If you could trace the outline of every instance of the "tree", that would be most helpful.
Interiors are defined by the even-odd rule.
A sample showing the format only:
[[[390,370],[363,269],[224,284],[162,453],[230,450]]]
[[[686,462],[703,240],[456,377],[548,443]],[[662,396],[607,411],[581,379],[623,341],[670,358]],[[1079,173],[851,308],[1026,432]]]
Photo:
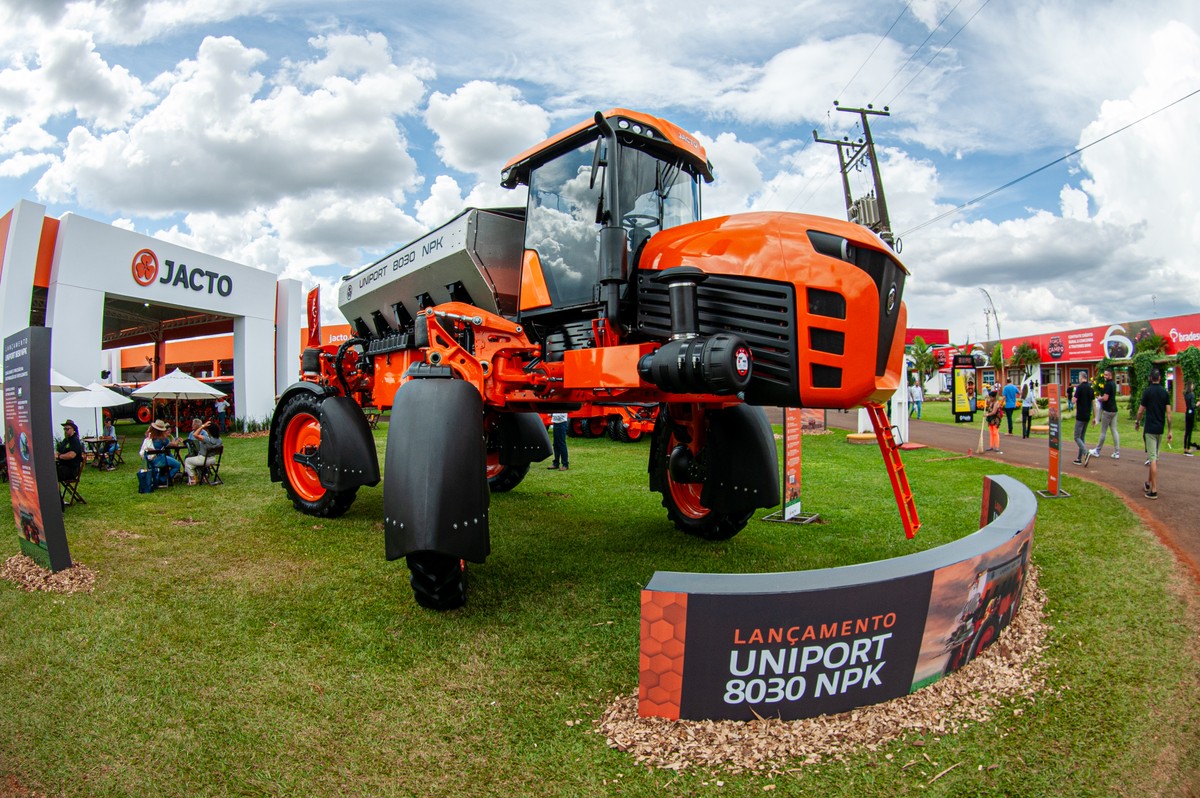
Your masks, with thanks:
[[[929,374],[933,373],[937,367],[936,357],[932,348],[921,336],[915,336],[907,351],[913,362],[913,367],[917,374],[918,382],[923,388]]]
[[[1040,363],[1040,356],[1036,348],[1027,339],[1016,346],[1010,359],[1010,365],[1023,369],[1023,377],[1022,382],[1027,378],[1032,376],[1034,368]]]
[[[1132,359],[1132,363],[1129,373],[1130,393],[1128,399],[1129,418],[1135,417],[1139,406],[1142,392],[1149,383],[1149,375],[1155,367],[1155,360],[1159,355],[1157,351],[1142,351],[1139,341],[1139,350]]]
[[[1005,359],[1003,355],[1003,346],[1002,342],[997,342],[993,347],[990,356],[991,364],[996,370],[996,380],[998,384],[1003,382],[1004,376]]]
[[[1190,345],[1178,354],[1177,361],[1181,365],[1182,376],[1185,383],[1190,382],[1194,385],[1200,385],[1200,349],[1192,345]]]

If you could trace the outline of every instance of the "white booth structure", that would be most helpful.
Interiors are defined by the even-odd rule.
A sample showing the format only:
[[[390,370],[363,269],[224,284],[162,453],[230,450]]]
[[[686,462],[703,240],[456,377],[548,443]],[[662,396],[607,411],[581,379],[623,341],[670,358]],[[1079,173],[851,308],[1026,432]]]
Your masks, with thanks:
[[[138,343],[165,345],[165,340],[232,333],[235,407],[238,418],[259,419],[271,416],[275,396],[297,378],[303,308],[302,286],[297,280],[278,280],[274,274],[69,213],[58,219],[47,217],[43,205],[22,200],[0,220],[0,338],[32,325],[52,328],[52,367],[82,384],[101,380],[103,371],[112,372],[110,380],[118,382],[120,357],[112,357],[114,347]],[[76,413],[83,434],[92,434],[92,414]],[[55,425],[67,418],[64,408],[55,407]]]

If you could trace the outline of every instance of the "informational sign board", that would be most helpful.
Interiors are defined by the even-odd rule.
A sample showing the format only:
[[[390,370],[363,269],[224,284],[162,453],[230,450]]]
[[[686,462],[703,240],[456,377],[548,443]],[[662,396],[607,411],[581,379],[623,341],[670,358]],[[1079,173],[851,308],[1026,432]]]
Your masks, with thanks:
[[[50,375],[51,328],[30,327],[6,337],[4,341],[4,418],[6,453],[13,510],[21,551],[43,566],[56,572],[72,566],[66,537],[54,455],[53,423],[51,418]]]
[[[1048,434],[1049,447],[1048,468],[1048,486],[1046,491],[1038,491],[1040,495],[1050,498],[1068,497],[1071,495],[1061,490],[1060,480],[1061,466],[1061,411],[1060,386],[1050,382],[1042,388],[1049,401]]]
[[[802,410],[798,408],[786,408],[784,414],[784,455],[783,516],[785,521],[799,516],[802,512],[801,489],[803,417]]]
[[[982,529],[951,544],[904,557],[838,568],[774,574],[695,574],[658,572],[642,594],[639,714],[671,718],[753,720],[760,716],[788,720],[835,713],[905,695],[962,667],[995,641],[1015,615],[1023,593],[1037,505],[1032,491],[1011,476],[985,476],[981,513]]]
[[[956,423],[972,423],[976,407],[976,400],[975,363],[972,355],[955,355],[953,359],[952,372],[952,410]]]

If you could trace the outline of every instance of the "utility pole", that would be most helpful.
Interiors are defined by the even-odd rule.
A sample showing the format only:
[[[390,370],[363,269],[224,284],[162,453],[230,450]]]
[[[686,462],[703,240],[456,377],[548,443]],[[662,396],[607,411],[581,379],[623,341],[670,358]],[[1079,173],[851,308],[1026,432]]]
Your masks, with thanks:
[[[822,139],[814,129],[813,136],[815,142],[837,145],[848,218],[862,224],[875,232],[898,253],[903,243],[893,237],[883,186],[868,119],[870,115],[891,116],[887,106],[881,111],[875,110],[871,104],[864,108],[842,108],[835,100],[834,105],[837,111],[859,114],[864,133],[863,137],[851,142],[848,136],[840,140]],[[874,190],[867,196],[856,200],[852,197],[847,172],[865,160],[869,162],[873,178]]]

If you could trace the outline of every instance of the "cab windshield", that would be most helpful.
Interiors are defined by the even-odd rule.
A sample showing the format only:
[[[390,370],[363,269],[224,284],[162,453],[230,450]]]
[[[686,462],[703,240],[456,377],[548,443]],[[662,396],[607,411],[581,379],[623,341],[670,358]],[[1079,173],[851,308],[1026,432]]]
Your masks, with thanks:
[[[537,251],[554,307],[561,308],[593,302],[598,260],[599,234],[606,212],[611,211],[613,222],[627,229],[631,262],[643,242],[657,231],[699,220],[699,181],[681,164],[670,164],[637,149],[621,149],[617,204],[605,196],[604,165],[593,175],[597,147],[607,146],[602,139],[585,144],[533,169],[530,175],[525,247]]]

